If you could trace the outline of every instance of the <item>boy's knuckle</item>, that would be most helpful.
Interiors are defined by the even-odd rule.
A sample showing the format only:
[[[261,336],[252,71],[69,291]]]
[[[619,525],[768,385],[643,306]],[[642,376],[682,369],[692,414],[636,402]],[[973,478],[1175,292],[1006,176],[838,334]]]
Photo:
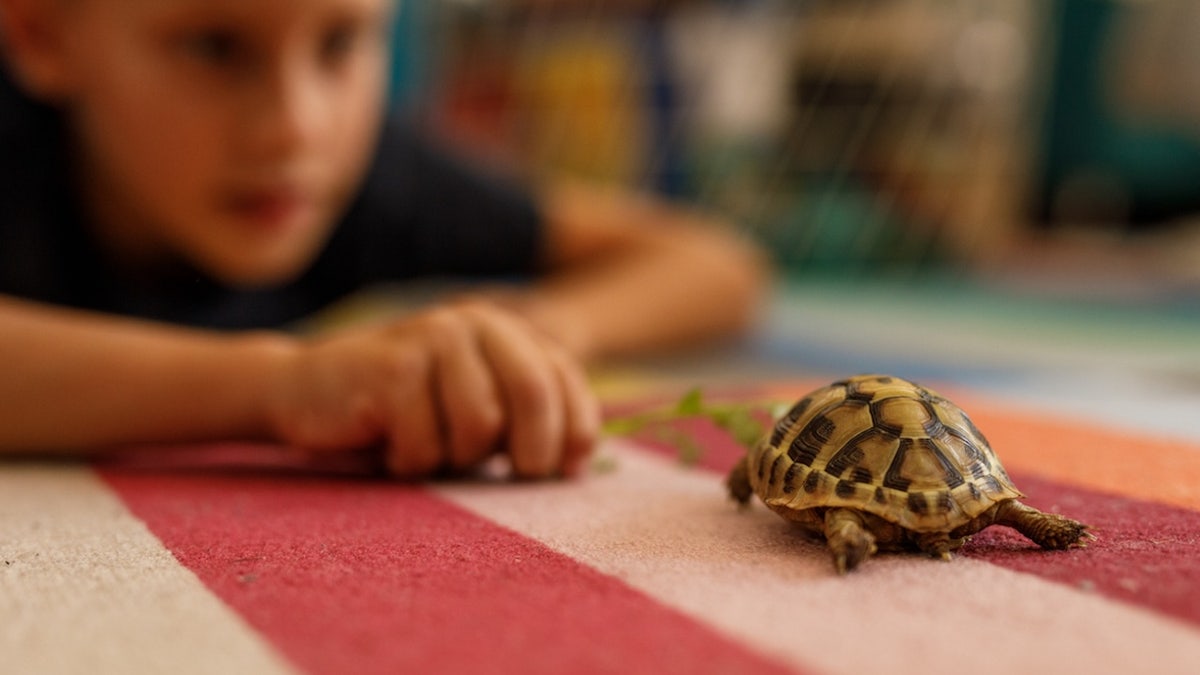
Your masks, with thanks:
[[[432,338],[451,338],[463,334],[467,329],[467,322],[461,312],[450,306],[443,306],[428,311],[422,318],[423,327]]]
[[[574,449],[587,450],[592,447],[599,435],[599,429],[598,425],[587,423],[576,422],[568,426],[566,433],[565,444],[569,447]]]
[[[503,431],[503,418],[497,407],[494,413],[481,411],[471,417],[459,421],[451,432],[453,442],[451,450],[451,460],[457,468],[465,468],[483,459],[497,446]]]
[[[492,443],[500,436],[504,427],[504,412],[498,404],[484,404],[472,406],[470,420],[467,432],[477,443]]]
[[[479,425],[488,429],[490,433],[500,433],[508,422],[508,414],[502,399],[495,391],[492,395],[475,404],[472,408],[473,413],[477,418]]]
[[[397,345],[392,348],[383,350],[377,360],[377,367],[389,382],[409,382],[425,376],[429,369],[429,357],[422,350],[406,345]]]
[[[551,377],[544,373],[530,371],[513,376],[510,380],[508,389],[513,408],[518,409],[527,414],[543,414],[553,406],[557,394]]]

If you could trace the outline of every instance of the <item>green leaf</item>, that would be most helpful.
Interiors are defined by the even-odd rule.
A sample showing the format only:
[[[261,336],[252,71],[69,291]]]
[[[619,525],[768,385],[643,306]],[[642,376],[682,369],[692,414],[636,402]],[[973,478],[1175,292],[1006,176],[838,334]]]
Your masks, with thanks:
[[[745,448],[750,449],[758,442],[765,432],[764,426],[753,414],[753,408],[742,407],[733,411],[729,418],[725,428],[737,443]]]
[[[640,431],[647,426],[648,422],[647,418],[640,416],[634,416],[616,417],[605,420],[602,426],[602,433],[611,436],[630,436]]]
[[[696,466],[705,454],[703,446],[690,434],[673,427],[662,427],[655,436],[677,449],[679,462],[686,466]]]
[[[675,410],[675,414],[681,417],[702,415],[704,411],[704,407],[702,391],[701,387],[695,387],[686,392],[676,405]]]

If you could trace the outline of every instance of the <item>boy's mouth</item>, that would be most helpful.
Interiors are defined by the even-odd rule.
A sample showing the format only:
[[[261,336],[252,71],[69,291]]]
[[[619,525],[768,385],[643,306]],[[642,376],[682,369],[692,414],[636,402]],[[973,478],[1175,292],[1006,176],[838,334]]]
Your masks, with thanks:
[[[301,227],[308,221],[316,205],[310,194],[296,187],[283,185],[271,187],[233,191],[225,201],[226,211],[232,215],[237,222],[259,234],[279,234]]]

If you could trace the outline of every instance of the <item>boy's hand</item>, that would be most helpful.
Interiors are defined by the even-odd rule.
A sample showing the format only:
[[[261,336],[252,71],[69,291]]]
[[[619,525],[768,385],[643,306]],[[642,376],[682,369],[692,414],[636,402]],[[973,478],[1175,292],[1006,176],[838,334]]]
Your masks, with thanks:
[[[497,451],[507,452],[518,477],[540,478],[577,472],[599,432],[599,410],[580,366],[560,347],[537,333],[521,318],[484,302],[468,302],[432,309],[383,326],[356,330],[304,344],[288,356],[271,415],[276,432],[283,441],[311,451],[347,450],[382,444],[388,469],[399,477],[422,477],[446,466],[463,469],[475,466]]]

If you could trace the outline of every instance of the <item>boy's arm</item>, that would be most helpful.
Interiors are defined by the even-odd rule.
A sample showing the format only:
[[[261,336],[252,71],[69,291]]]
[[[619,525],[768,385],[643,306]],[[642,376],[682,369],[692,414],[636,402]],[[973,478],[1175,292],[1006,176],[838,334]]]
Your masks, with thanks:
[[[97,314],[61,309],[0,296],[0,413],[0,451],[76,451],[129,443],[227,439],[262,439],[270,435],[267,406],[283,358],[293,347],[287,337],[264,334],[233,336],[188,330]]]
[[[0,453],[92,452],[116,445],[214,440],[275,440],[302,450],[334,452],[375,447],[392,474],[419,477],[447,466],[469,469],[500,449],[509,453],[515,473],[530,478],[575,472],[590,449],[599,427],[598,409],[579,367],[559,346],[545,339],[518,317],[484,302],[455,303],[412,315],[384,325],[359,328],[307,341],[270,333],[224,335],[44,306],[0,297]]]
[[[538,325],[583,359],[687,346],[728,337],[746,328],[756,315],[770,277],[766,257],[749,242],[734,235],[727,225],[683,208],[618,191],[606,192],[566,184],[543,196],[543,211],[549,232],[544,261],[549,273],[524,299],[523,311]]]
[[[732,333],[749,322],[765,281],[765,266],[755,250],[694,215],[628,197],[565,189],[545,202],[549,231],[545,262],[550,274],[530,292],[519,296],[516,308],[537,328],[487,303],[463,303],[434,309],[381,327],[303,341],[279,333],[217,334],[0,298],[0,452],[91,451],[120,444],[239,439],[275,439],[302,448],[336,451],[380,443],[394,473],[420,476],[442,465],[471,466],[498,448],[507,449],[521,475],[540,476],[577,467],[597,432],[597,409],[575,360],[679,345]]]

